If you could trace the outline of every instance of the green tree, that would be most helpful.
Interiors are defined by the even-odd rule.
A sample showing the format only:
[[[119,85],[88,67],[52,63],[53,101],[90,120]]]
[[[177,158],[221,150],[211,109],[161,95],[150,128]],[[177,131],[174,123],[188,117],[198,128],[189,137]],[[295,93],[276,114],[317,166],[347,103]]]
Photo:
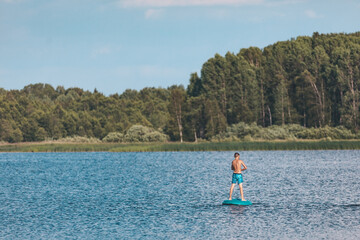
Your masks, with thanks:
[[[170,102],[168,107],[171,119],[169,122],[170,127],[172,124],[172,127],[168,128],[168,132],[170,129],[170,131],[174,129],[174,125],[178,126],[177,127],[180,142],[183,142],[183,123],[184,113],[183,111],[185,102],[186,92],[183,86],[173,86],[169,88],[170,92]],[[174,136],[176,134],[170,134]]]

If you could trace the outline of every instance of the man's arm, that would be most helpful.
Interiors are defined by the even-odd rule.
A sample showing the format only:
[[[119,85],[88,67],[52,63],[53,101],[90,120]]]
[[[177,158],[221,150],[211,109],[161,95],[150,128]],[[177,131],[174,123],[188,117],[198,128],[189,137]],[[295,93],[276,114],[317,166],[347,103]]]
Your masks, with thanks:
[[[234,167],[233,162],[232,160],[231,169],[231,170],[235,170]]]
[[[241,161],[241,165],[244,167],[241,169],[243,171],[247,169],[247,167],[243,161]]]

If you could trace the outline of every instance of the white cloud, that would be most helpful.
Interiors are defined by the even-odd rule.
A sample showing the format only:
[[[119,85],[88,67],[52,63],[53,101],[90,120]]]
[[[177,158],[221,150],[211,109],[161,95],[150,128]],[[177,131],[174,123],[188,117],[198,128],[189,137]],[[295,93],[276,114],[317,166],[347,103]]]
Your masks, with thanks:
[[[145,14],[145,18],[148,19],[150,19],[159,18],[163,12],[163,9],[149,9],[147,10],[146,10]]]
[[[304,12],[307,17],[310,18],[321,18],[322,16],[317,14],[316,12],[310,9],[309,9]]]
[[[110,48],[106,46],[104,46],[99,48],[98,48],[93,51],[94,54],[98,55],[109,54],[110,52]]]
[[[20,0],[0,0],[0,2],[10,3],[14,3],[22,1]]]
[[[114,46],[104,45],[93,49],[91,53],[91,56],[94,58],[104,55],[108,55],[118,51],[122,48],[119,46]]]
[[[265,0],[119,0],[118,4],[122,7],[177,7],[182,6],[186,7],[187,6],[226,6],[249,5],[257,5],[263,3],[264,3]]]
[[[267,1],[265,5],[270,7],[274,7],[284,5],[291,5],[303,3],[307,0],[277,0],[275,1]]]

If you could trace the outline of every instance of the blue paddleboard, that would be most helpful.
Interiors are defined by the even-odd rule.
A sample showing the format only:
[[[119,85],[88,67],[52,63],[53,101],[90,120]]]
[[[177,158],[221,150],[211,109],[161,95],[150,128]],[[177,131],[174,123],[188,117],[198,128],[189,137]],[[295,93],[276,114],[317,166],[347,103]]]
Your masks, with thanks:
[[[230,200],[224,200],[222,204],[225,205],[241,205],[245,206],[252,205],[252,202],[247,200],[248,201],[243,201],[240,199],[234,199]]]

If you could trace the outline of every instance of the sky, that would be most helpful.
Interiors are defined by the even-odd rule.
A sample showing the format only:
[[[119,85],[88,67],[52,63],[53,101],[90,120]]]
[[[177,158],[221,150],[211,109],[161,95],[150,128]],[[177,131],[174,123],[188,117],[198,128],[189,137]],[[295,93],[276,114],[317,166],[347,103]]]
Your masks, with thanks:
[[[161,87],[166,88],[174,84],[188,86],[190,74],[195,72],[199,73],[203,64],[217,53],[224,55],[228,52],[238,53],[240,49],[252,46],[263,48],[278,41],[285,41],[298,36],[311,36],[313,32],[326,33],[348,33],[360,31],[360,0],[241,0],[0,0],[0,88],[9,89],[21,89],[28,84],[48,83],[55,87],[62,86],[66,88],[77,87],[92,91],[96,89],[106,95],[121,93],[128,89],[140,90],[146,87]]]

